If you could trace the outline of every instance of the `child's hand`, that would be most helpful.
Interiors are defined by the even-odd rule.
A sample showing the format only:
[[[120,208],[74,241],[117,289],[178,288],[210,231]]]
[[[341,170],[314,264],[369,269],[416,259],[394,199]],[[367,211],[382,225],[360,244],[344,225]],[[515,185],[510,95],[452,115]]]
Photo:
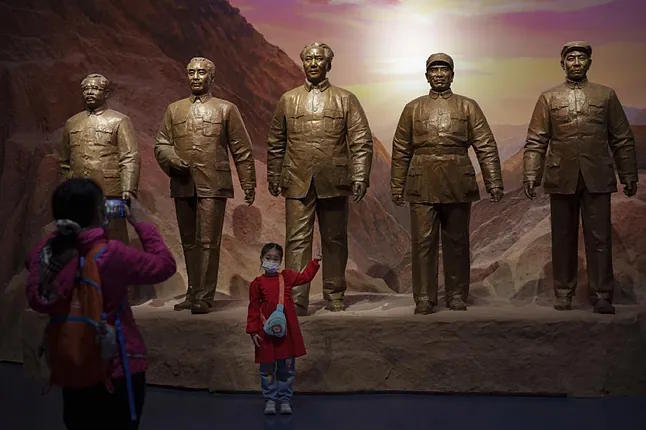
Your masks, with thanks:
[[[319,253],[312,259],[314,260],[320,263],[320,262],[322,259],[322,257],[320,253]]]
[[[256,333],[252,334],[250,334],[252,341],[256,347],[260,348],[260,345],[262,341],[262,339],[260,335]]]

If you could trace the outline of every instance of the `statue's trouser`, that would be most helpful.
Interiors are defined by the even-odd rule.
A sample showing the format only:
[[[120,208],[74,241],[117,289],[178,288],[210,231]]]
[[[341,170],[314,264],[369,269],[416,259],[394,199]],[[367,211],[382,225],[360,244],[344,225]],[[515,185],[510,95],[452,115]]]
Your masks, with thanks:
[[[204,301],[210,304],[213,301],[217,284],[221,238],[226,206],[226,198],[199,198],[194,196],[187,198],[175,198],[176,213],[187,271],[188,281],[187,299],[193,303]]]
[[[127,222],[125,218],[116,218],[110,220],[106,229],[109,240],[118,240],[128,245],[130,244],[127,226]],[[128,287],[128,298],[130,303],[138,303],[154,297],[154,287],[151,285],[136,285]]]
[[[562,194],[550,194],[552,241],[552,262],[555,293],[556,297],[573,297],[577,285],[578,263],[579,212],[581,216],[585,247],[589,288],[593,304],[600,298],[611,300],[614,284],[611,243],[611,218],[610,193],[590,193],[586,188],[583,178],[580,174],[575,194],[568,195]]]
[[[301,199],[286,198],[286,240],[285,259],[286,267],[296,271],[301,271],[312,258],[312,245],[315,217],[318,217],[322,246],[323,276],[323,295],[326,300],[342,300],[346,289],[345,271],[348,257],[347,234],[348,212],[348,198],[344,196],[322,199],[317,197],[312,185],[305,198]],[[294,303],[302,309],[308,309],[310,283],[293,287],[292,291]]]
[[[416,303],[427,301],[433,304],[438,304],[438,266],[440,231],[441,235],[446,296],[447,303],[456,296],[466,300],[468,295],[470,278],[470,258],[469,227],[471,202],[464,203],[430,204],[410,204],[411,226],[413,295]]]
[[[129,244],[129,239],[127,227],[127,222],[125,218],[116,218],[110,220],[108,225],[106,229],[107,230],[108,238],[114,240],[118,240],[126,244]]]

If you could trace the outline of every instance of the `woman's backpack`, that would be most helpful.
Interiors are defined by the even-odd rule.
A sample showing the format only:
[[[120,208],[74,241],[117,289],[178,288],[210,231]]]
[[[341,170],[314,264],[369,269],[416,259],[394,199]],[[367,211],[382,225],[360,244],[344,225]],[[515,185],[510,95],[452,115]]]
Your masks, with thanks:
[[[103,301],[100,278],[96,261],[105,249],[105,243],[99,243],[92,248],[85,257],[79,257],[79,268],[71,296],[67,313],[52,315],[46,333],[46,350],[50,373],[50,383],[64,387],[77,388],[89,387],[108,380],[110,360],[117,351],[117,341],[114,327],[108,324],[103,307]]]

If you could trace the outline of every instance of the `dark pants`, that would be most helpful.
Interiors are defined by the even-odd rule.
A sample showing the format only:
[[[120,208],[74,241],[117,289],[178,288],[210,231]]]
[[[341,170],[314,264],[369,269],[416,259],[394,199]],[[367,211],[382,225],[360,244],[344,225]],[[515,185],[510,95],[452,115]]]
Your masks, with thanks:
[[[130,430],[138,428],[145,396],[145,372],[132,374],[133,387],[137,417],[137,422],[131,421],[125,378],[113,380],[114,392],[110,394],[103,383],[87,388],[79,389],[63,388],[63,417],[66,427],[70,430],[107,430],[126,429]]]
[[[315,220],[315,216],[318,217],[322,246],[323,276],[323,295],[326,300],[343,300],[346,287],[345,273],[348,257],[347,225],[348,221],[348,198],[344,196],[328,198],[317,198],[313,184],[304,199],[285,198],[286,214],[286,242],[285,257],[286,267],[296,271],[302,271],[312,258],[312,244]],[[295,305],[303,309],[308,309],[310,283],[292,287],[292,294]]]
[[[214,300],[218,276],[221,238],[226,206],[226,198],[206,198],[190,197],[188,198],[175,198],[176,214],[186,265],[188,284],[187,299],[192,302],[204,301],[210,303]]]
[[[415,302],[428,301],[437,305],[439,243],[441,234],[446,297],[447,303],[456,296],[466,300],[468,295],[470,278],[470,256],[469,227],[471,203],[427,204],[410,204],[411,225],[413,291]]]
[[[611,300],[614,284],[614,280],[612,264],[611,237],[610,193],[591,193],[587,190],[583,179],[580,174],[576,192],[571,195],[551,194],[552,261],[555,293],[557,297],[573,297],[577,285],[579,213],[581,215],[583,228],[587,265],[588,281],[593,303],[600,298]]]

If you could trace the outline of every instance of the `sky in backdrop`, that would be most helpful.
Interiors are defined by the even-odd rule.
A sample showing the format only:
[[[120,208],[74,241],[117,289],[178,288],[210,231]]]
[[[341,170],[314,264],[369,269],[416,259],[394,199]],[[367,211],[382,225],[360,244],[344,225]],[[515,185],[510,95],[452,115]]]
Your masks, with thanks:
[[[256,29],[300,64],[299,53],[303,46],[313,41],[321,41],[331,45],[335,55],[329,76],[332,83],[350,90],[358,96],[366,112],[375,135],[385,142],[390,142],[402,108],[409,101],[429,91],[424,75],[426,58],[433,52],[446,52],[455,59],[454,92],[476,99],[491,124],[527,124],[539,93],[563,81],[559,54],[562,43],[572,40],[588,40],[593,46],[593,63],[589,76],[590,80],[614,87],[623,105],[638,108],[646,108],[646,0],[394,0],[230,0]]]

